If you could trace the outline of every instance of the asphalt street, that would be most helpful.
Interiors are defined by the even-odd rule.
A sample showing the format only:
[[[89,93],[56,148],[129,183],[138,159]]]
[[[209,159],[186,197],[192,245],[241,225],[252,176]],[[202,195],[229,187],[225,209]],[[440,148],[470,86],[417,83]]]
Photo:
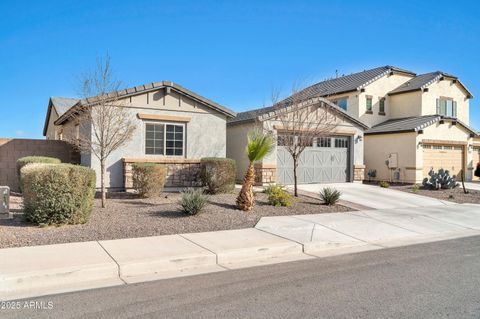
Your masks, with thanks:
[[[480,318],[480,236],[467,238],[304,261],[287,263],[123,286],[78,292],[18,301],[13,304],[2,303],[2,307],[13,307],[18,309],[0,309],[0,318],[179,318]]]

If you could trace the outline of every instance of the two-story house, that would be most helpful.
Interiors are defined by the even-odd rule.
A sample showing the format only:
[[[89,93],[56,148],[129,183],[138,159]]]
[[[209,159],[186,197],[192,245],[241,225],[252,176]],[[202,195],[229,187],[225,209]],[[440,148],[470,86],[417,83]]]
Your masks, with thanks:
[[[385,66],[318,83],[309,89],[318,92],[346,110],[349,114],[372,127],[365,132],[364,152],[367,177],[376,180],[386,180],[417,183],[421,182],[431,169],[437,170],[441,168],[450,170],[451,174],[459,174],[463,169],[467,180],[473,179],[473,168],[480,160],[480,137],[469,125],[469,101],[473,96],[457,77],[440,71],[417,75],[413,72],[390,66]]]
[[[390,66],[384,66],[323,81],[306,88],[299,93],[305,98],[322,97],[331,101],[346,112],[351,118],[358,120],[370,127],[364,133],[364,170],[359,160],[350,171],[361,172],[369,179],[416,183],[421,182],[431,169],[437,170],[441,168],[450,170],[452,174],[459,174],[463,169],[467,180],[473,179],[473,168],[480,159],[480,137],[469,125],[469,101],[473,96],[457,77],[439,71],[418,75],[413,72]],[[251,115],[251,111],[238,114],[238,117],[229,121],[230,132],[237,131],[243,117]],[[310,176],[316,176],[315,167],[310,161],[304,161],[299,164],[302,171],[311,171]],[[326,146],[321,143],[311,146],[320,149]],[[308,180],[310,182],[323,182],[322,178]],[[358,145],[358,140],[363,138],[361,134],[354,140]],[[282,159],[277,158],[277,166],[281,165]],[[286,179],[281,179],[281,173],[277,181],[281,183]],[[227,157],[229,153],[227,145]]]

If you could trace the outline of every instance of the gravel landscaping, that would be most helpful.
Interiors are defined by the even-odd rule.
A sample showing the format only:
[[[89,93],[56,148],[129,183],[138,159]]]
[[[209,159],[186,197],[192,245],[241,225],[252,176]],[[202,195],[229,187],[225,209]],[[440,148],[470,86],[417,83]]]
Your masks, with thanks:
[[[480,192],[473,190],[468,190],[469,194],[465,194],[462,187],[457,187],[454,189],[432,190],[424,189],[420,188],[417,192],[412,192],[412,185],[391,185],[390,188],[397,190],[416,194],[435,198],[448,201],[459,203],[469,203],[480,204]]]
[[[180,195],[176,193],[166,193],[160,197],[153,199],[142,199],[130,194],[120,193],[109,199],[107,209],[101,209],[99,200],[95,199],[95,207],[89,222],[83,225],[67,225],[59,227],[39,227],[26,223],[23,219],[21,214],[15,214],[13,219],[7,220],[0,220],[0,248],[40,245],[84,241],[102,240],[198,232],[245,228],[253,227],[262,216],[274,216],[339,212],[351,211],[352,209],[339,205],[329,206],[321,205],[319,201],[313,198],[300,196],[291,207],[277,207],[269,206],[266,202],[266,195],[262,193],[257,193],[257,201],[253,212],[244,212],[235,209],[235,194],[226,194],[211,196],[209,204],[204,213],[194,216],[188,216],[179,210],[178,200]]]

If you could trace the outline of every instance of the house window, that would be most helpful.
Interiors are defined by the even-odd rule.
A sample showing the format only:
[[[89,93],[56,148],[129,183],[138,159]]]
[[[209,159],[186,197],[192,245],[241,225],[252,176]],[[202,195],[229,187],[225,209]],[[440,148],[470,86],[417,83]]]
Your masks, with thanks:
[[[446,98],[440,98],[438,99],[437,100],[437,114],[450,117],[456,117],[457,115],[457,104],[454,100]]]
[[[379,113],[381,114],[385,114],[385,98],[381,98],[379,101]]]
[[[347,109],[348,104],[348,100],[347,98],[343,98],[343,99],[334,100],[333,103],[339,107],[346,111]]]
[[[441,150],[444,148],[440,145],[433,145],[433,149],[437,150]]]
[[[367,97],[366,100],[366,112],[368,113],[372,113],[372,97]]]
[[[77,124],[75,126],[75,137],[78,141],[80,138],[80,126],[81,125]]]
[[[344,137],[346,138],[335,138],[335,143],[334,141],[335,148],[348,148],[348,138]]]
[[[319,137],[321,138],[317,138],[317,145],[318,147],[329,148],[331,147],[331,138],[327,137]]]
[[[145,153],[151,155],[184,156],[184,125],[175,124],[151,123],[146,123],[145,126],[146,137],[145,142]]]

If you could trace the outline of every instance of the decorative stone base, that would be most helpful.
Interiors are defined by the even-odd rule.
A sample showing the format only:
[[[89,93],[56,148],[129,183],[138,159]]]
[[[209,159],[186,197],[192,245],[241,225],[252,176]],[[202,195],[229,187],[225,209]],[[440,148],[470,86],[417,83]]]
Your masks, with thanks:
[[[276,181],[276,165],[259,163],[254,165],[255,173],[255,185],[260,186],[264,185],[265,184],[275,183]]]
[[[354,165],[354,181],[363,181],[365,178],[365,165]]]
[[[200,175],[200,160],[192,159],[156,159],[158,160],[150,159],[123,159],[124,165],[124,186],[127,191],[133,188],[132,173],[132,164],[137,163],[158,163],[166,166],[167,170],[167,174],[165,187],[194,187],[201,186]]]

